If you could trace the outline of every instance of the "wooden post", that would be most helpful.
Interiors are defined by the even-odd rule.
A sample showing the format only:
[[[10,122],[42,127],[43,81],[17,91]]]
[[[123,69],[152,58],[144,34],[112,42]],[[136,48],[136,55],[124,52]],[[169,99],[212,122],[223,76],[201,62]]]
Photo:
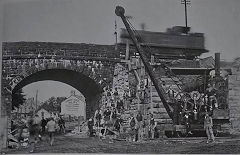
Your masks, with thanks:
[[[80,116],[78,116],[78,132],[80,132]]]
[[[126,47],[125,60],[129,60],[129,40],[127,40],[126,43]]]
[[[150,94],[150,108],[152,110],[150,110],[152,114],[153,110],[153,101],[152,97],[153,93],[153,88],[151,79],[149,78]]]
[[[215,53],[215,76],[218,77],[220,76],[220,53]]]

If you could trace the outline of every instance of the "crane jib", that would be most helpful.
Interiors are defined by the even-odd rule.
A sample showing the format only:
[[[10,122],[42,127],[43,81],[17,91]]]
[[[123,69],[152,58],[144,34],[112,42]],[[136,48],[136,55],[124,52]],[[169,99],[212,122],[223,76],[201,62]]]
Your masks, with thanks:
[[[142,46],[138,43],[137,39],[134,34],[127,21],[125,16],[124,15],[125,11],[123,7],[119,6],[117,6],[115,10],[116,15],[120,17],[121,17],[122,20],[136,48],[145,67],[155,87],[162,102],[167,112],[171,119],[172,117],[172,113],[168,104],[166,94],[161,84],[154,75],[153,69],[148,60],[144,52],[141,47]]]

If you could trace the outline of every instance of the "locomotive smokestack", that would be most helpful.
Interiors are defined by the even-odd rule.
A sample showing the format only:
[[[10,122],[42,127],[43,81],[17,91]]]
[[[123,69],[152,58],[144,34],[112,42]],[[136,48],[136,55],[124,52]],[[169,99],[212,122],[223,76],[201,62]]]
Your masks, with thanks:
[[[220,53],[215,53],[215,76],[218,77],[220,76]]]

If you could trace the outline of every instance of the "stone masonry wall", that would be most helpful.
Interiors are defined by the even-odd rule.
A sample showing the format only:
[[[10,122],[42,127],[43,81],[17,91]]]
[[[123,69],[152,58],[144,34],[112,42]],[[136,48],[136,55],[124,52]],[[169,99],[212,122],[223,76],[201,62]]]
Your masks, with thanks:
[[[240,70],[235,68],[232,68],[232,75],[229,76],[229,102],[230,116],[230,120],[232,127],[233,131],[237,131],[240,132]]]

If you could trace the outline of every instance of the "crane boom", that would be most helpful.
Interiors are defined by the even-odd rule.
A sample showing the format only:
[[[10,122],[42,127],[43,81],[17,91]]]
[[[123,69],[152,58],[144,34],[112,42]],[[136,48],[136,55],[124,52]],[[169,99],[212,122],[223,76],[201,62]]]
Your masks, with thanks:
[[[154,75],[153,68],[150,64],[141,46],[138,42],[137,39],[134,34],[131,28],[130,27],[129,23],[128,23],[124,14],[125,12],[124,8],[120,6],[117,6],[115,10],[115,14],[121,18],[128,32],[133,43],[137,50],[144,65],[155,87],[162,102],[167,112],[171,119],[172,117],[172,113],[168,104],[167,97],[165,91],[161,85],[161,84]]]

